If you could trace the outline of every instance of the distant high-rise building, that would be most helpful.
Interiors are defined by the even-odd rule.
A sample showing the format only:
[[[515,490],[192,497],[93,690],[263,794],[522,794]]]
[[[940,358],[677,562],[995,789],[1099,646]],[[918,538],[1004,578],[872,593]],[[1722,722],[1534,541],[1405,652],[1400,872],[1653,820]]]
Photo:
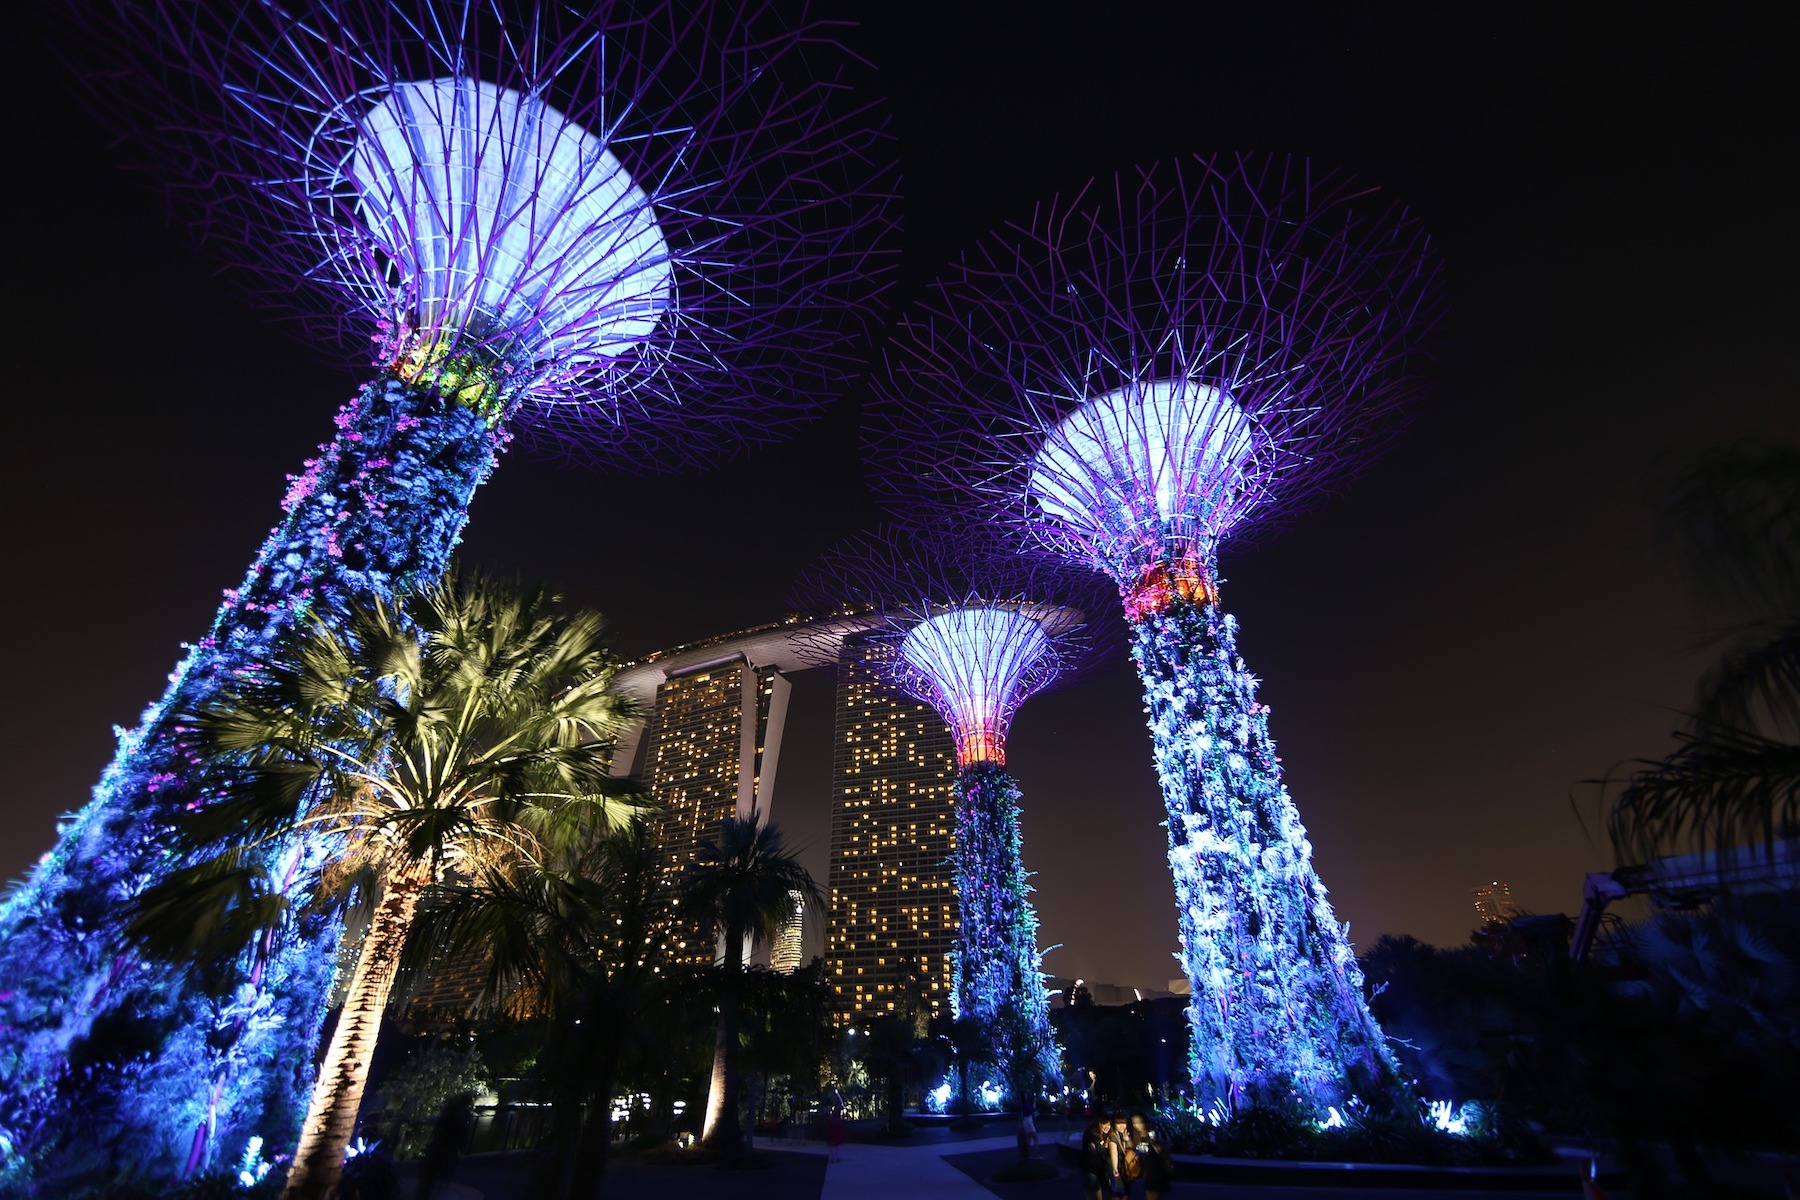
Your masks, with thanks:
[[[900,695],[873,678],[860,657],[872,651],[852,638],[845,645],[837,693],[829,876],[830,908],[824,966],[834,995],[833,1016],[839,1026],[892,1013],[923,1019],[949,1012],[952,947],[959,917],[951,859],[954,843],[952,784],[957,769],[952,735],[943,721],[928,705]]]
[[[1500,881],[1493,881],[1486,885],[1476,887],[1472,891],[1476,913],[1482,926],[1497,922],[1507,922],[1521,915],[1521,910],[1512,897],[1509,885]]]
[[[790,891],[791,911],[774,941],[770,959],[770,968],[777,972],[790,974],[798,970],[803,960],[805,900],[801,891]]]
[[[657,653],[621,671],[616,685],[649,710],[643,726],[623,736],[615,756],[614,773],[640,778],[662,811],[655,815],[659,883],[671,896],[701,843],[728,817],[747,817],[754,811],[769,820],[790,689],[784,671],[805,667],[790,650],[788,625],[778,624]],[[677,962],[700,964],[714,961],[718,949],[713,932],[700,923],[676,919],[663,934],[669,955]]]

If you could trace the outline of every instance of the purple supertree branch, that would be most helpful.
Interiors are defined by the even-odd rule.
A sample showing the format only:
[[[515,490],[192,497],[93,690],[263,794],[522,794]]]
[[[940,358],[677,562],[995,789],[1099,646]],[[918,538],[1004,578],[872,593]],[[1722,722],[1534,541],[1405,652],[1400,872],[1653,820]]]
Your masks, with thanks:
[[[1029,524],[1027,478],[1046,431],[1084,402],[1133,385],[1177,379],[1222,388],[1255,426],[1259,444],[1226,515],[1228,527],[1281,519],[1345,478],[1387,445],[1405,405],[1420,388],[1442,304],[1437,262],[1426,236],[1407,212],[1340,173],[1315,173],[1303,161],[1279,156],[1220,155],[1143,168],[1040,206],[1026,219],[995,232],[962,256],[905,317],[890,344],[868,416],[871,481],[888,502],[911,515],[964,519],[981,512]]]
[[[1111,578],[1129,618],[1163,797],[1183,963],[1192,986],[1193,1080],[1203,1102],[1270,1104],[1300,1097],[1321,1108],[1353,1092],[1394,1087],[1394,1062],[1364,1001],[1353,951],[1327,900],[1249,673],[1236,650],[1236,624],[1218,604],[1218,546],[1335,484],[1380,449],[1415,391],[1439,315],[1436,260],[1416,223],[1340,174],[1319,175],[1292,158],[1235,156],[1148,168],[1043,207],[965,253],[901,324],[868,410],[870,467],[888,501],[922,522],[982,520]]]
[[[503,361],[525,437],[648,470],[713,458],[747,441],[772,441],[805,416],[855,367],[862,312],[881,297],[890,270],[895,181],[881,109],[859,86],[864,69],[839,43],[840,25],[804,14],[787,21],[773,3],[556,6],[509,25],[496,0],[204,5],[175,0],[139,5],[120,2],[83,9],[81,52],[103,120],[127,135],[133,161],[163,179],[177,208],[198,212],[203,243],[238,267],[237,280],[272,309],[298,317],[314,336],[361,354],[378,337],[386,364],[472,352]],[[577,271],[583,255],[544,236],[544,225],[569,216],[528,206],[478,227],[453,218],[430,229],[433,203],[389,215],[406,239],[459,238],[488,291],[505,291],[504,313],[433,323],[419,278],[370,216],[357,165],[395,176],[398,195],[418,176],[369,143],[368,118],[398,86],[450,77],[473,79],[495,91],[470,108],[481,123],[498,113],[502,89],[540,103],[609,152],[638,195],[595,205],[591,226],[616,240],[622,276],[664,271],[663,319],[620,336],[620,297]],[[498,286],[491,275],[501,232],[527,242],[535,258]],[[659,234],[660,247],[625,237],[639,226]],[[571,131],[545,142],[573,149]]]

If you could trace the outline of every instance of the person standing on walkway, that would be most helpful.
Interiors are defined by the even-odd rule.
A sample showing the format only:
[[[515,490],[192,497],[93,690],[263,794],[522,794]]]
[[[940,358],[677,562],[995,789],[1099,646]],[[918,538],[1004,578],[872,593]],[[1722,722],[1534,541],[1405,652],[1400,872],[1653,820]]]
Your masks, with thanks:
[[[1111,1122],[1108,1145],[1110,1173],[1108,1179],[1111,1195],[1116,1198],[1127,1197],[1135,1180],[1141,1175],[1141,1165],[1131,1141],[1131,1128],[1128,1114],[1122,1109],[1115,1112]]]
[[[1130,1120],[1130,1140],[1141,1168],[1145,1200],[1161,1200],[1172,1184],[1173,1168],[1172,1158],[1145,1112],[1141,1110],[1132,1113]]]
[[[829,1163],[843,1162],[842,1148],[848,1138],[843,1113],[842,1101],[834,1100],[828,1117],[826,1131],[826,1140],[829,1151]]]
[[[1112,1171],[1110,1115],[1101,1108],[1084,1133],[1082,1141],[1082,1162],[1086,1200],[1107,1200],[1110,1190],[1108,1184]]]

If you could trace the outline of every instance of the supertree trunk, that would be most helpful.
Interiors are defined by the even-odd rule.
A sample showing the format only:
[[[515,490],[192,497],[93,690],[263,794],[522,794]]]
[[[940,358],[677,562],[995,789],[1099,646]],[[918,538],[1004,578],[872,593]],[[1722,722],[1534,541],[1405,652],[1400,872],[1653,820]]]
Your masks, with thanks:
[[[399,969],[401,952],[430,872],[424,868],[392,877],[372,916],[346,996],[321,1067],[282,1197],[311,1200],[329,1195],[337,1185],[356,1124],[382,1019]]]
[[[259,986],[224,999],[195,979],[137,959],[127,951],[123,931],[132,900],[174,864],[167,836],[177,814],[206,800],[178,717],[203,705],[223,680],[269,654],[282,634],[315,615],[329,616],[354,595],[385,595],[441,574],[466,522],[467,503],[492,468],[507,436],[491,414],[446,401],[436,389],[389,378],[370,383],[337,414],[337,434],[290,484],[281,523],[270,533],[241,587],[228,593],[206,638],[191,647],[163,696],[121,741],[89,804],[70,819],[58,844],[0,910],[0,1010],[0,1067],[9,1081],[0,1126],[11,1134],[60,1126],[48,1116],[74,1056],[86,1064],[78,1091],[93,1110],[89,1119],[120,1131],[110,1149],[147,1164],[191,1165],[193,1133],[213,1130],[213,1116],[278,1143],[292,1128],[295,1083],[303,1085],[330,975],[333,936],[329,922],[248,956],[242,983],[260,966]],[[132,1027],[159,1049],[147,1063],[111,1051],[136,1042]],[[15,1140],[15,1152],[58,1154],[59,1147]],[[106,1046],[87,1045],[100,1021],[107,1031]],[[296,899],[311,885],[306,871],[294,884]]]
[[[1018,785],[1002,764],[980,760],[962,767],[955,782],[955,869],[961,920],[952,961],[952,987],[956,1016],[978,1020],[987,1034],[991,1060],[1015,1079],[1055,1072],[1055,1051],[1037,941],[1038,925],[1023,864]]]
[[[1137,618],[1132,649],[1141,676],[1165,805],[1183,959],[1191,986],[1192,1074],[1201,1103],[1222,1100],[1232,1107],[1299,1100],[1317,1106],[1391,1082],[1395,1066],[1364,1000],[1362,976],[1343,928],[1335,918],[1311,861],[1311,846],[1285,786],[1267,725],[1268,709],[1255,700],[1256,681],[1236,653],[1236,620],[1221,610],[1210,588],[1196,598],[1177,598]]]

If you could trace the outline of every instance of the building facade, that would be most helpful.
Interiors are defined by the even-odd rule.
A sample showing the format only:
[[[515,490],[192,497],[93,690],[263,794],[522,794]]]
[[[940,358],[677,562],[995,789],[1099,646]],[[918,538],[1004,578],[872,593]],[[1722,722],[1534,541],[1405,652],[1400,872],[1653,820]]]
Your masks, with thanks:
[[[920,1023],[950,1011],[950,957],[958,922],[958,902],[950,860],[955,843],[952,786],[956,773],[954,745],[948,727],[928,705],[900,695],[873,678],[862,655],[873,652],[852,636],[843,647],[836,701],[829,878],[829,921],[825,951],[826,978],[833,990],[835,1023],[843,1027],[889,1015],[908,1016]]]
[[[729,817],[772,819],[775,784],[791,686],[784,672],[805,666],[790,651],[786,626],[775,625],[652,655],[620,672],[617,685],[647,710],[644,722],[621,738],[612,771],[642,780],[660,810],[655,816],[658,885],[673,899],[683,873],[695,859],[701,843]],[[720,947],[706,921],[676,918],[658,934],[674,962],[701,965],[715,961]]]
[[[804,951],[806,902],[801,892],[792,890],[788,894],[792,910],[774,941],[769,964],[773,971],[790,974],[798,970],[804,961]]]
[[[955,752],[950,730],[929,706],[895,693],[861,665],[869,649],[847,630],[784,622],[650,655],[619,672],[618,686],[640,704],[646,719],[620,739],[613,771],[642,780],[662,810],[656,819],[660,881],[672,890],[704,837],[729,815],[771,817],[792,672],[819,665],[820,643],[839,646],[840,668],[835,697],[825,969],[833,994],[833,1019],[841,1027],[891,1014],[908,1015],[920,1023],[950,1011],[950,956],[959,915],[953,873]],[[694,963],[713,961],[719,947],[699,923],[677,922],[660,934],[674,959]],[[805,919],[799,903],[765,960],[775,969],[796,970],[803,962]]]
[[[1497,880],[1472,889],[1475,912],[1481,926],[1509,921],[1521,915],[1521,910],[1513,898],[1508,884]]]

